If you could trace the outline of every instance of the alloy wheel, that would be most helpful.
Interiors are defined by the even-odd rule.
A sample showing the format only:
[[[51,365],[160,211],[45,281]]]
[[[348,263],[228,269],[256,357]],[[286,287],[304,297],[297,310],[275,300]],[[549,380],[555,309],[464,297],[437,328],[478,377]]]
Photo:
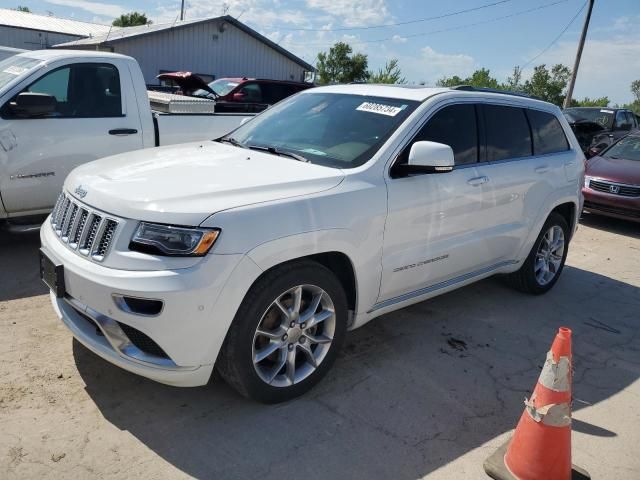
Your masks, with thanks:
[[[546,285],[556,277],[561,268],[564,255],[565,245],[565,238],[563,229],[559,225],[554,225],[547,230],[540,243],[534,265],[534,271],[537,283],[542,286]]]
[[[254,368],[261,380],[273,387],[286,387],[299,383],[312,374],[319,366],[331,348],[336,327],[336,316],[333,302],[327,292],[317,286],[306,284],[294,287],[280,294],[269,306],[263,315],[254,334],[252,353]]]

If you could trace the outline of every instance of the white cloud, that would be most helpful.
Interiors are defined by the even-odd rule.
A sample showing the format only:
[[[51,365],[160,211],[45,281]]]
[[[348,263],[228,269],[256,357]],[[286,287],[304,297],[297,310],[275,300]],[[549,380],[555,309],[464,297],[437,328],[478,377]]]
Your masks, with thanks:
[[[469,55],[461,53],[443,53],[435,50],[428,45],[421,49],[419,58],[413,57],[413,63],[410,68],[415,72],[412,76],[419,80],[425,81],[427,84],[432,85],[442,77],[456,75],[463,77],[470,75],[475,70],[477,66],[474,58]]]
[[[100,16],[115,18],[127,11],[124,8],[118,5],[106,3],[99,3],[83,0],[45,0],[46,2],[51,4],[75,8],[81,9]]]
[[[306,5],[310,8],[320,10],[333,16],[339,20],[340,25],[349,27],[362,26],[377,24],[382,24],[390,18],[390,14],[386,4],[385,0],[306,0]]]
[[[399,35],[396,34],[395,36],[394,34],[391,40],[395,43],[406,43],[408,39]]]
[[[630,83],[640,77],[640,34],[630,33],[607,39],[588,39],[584,48],[579,69],[574,92],[574,98],[608,96],[613,103],[625,103],[633,100],[630,90]],[[545,63],[549,65],[561,63],[572,67],[577,47],[576,42],[561,42],[559,45],[541,57],[535,64]]]

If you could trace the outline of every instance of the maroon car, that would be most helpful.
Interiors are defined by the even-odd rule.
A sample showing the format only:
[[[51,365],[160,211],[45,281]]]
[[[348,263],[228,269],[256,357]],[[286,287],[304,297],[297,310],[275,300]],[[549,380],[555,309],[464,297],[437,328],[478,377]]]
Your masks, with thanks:
[[[594,213],[640,222],[640,134],[631,134],[619,140],[604,151],[588,160],[583,190],[584,198],[584,210]]]

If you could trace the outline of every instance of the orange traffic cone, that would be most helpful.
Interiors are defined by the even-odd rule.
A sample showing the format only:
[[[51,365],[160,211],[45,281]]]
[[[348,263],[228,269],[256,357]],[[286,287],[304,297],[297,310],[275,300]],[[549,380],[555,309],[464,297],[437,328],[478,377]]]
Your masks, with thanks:
[[[497,480],[553,480],[590,479],[586,472],[571,465],[571,402],[572,372],[571,329],[561,327],[558,332],[551,347],[531,398],[525,400],[525,408],[511,440],[508,445],[504,445],[484,463],[486,474]]]

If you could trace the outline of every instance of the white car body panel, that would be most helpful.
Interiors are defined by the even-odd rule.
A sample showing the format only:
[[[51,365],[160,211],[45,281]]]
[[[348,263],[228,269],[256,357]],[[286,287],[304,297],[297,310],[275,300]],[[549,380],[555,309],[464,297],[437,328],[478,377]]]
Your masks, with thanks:
[[[103,63],[113,65],[118,69],[123,113],[122,117],[80,118],[0,118],[0,218],[14,218],[45,213],[51,210],[66,177],[75,167],[108,156],[156,146],[156,135],[161,146],[217,138],[236,128],[242,120],[254,116],[233,114],[189,115],[157,114],[157,133],[143,77],[136,61],[130,57],[102,52],[51,50],[26,52],[19,55],[40,60],[40,64],[22,73],[0,90],[0,107],[38,79],[55,69],[79,63]],[[129,129],[137,132],[125,135],[111,135],[109,130]]]
[[[422,102],[367,163],[352,169],[334,169],[213,142],[191,144],[125,154],[78,167],[67,179],[64,192],[72,197],[79,184],[87,193],[81,201],[95,209],[113,214],[121,223],[111,251],[99,266],[65,246],[46,222],[41,234],[43,249],[54,261],[64,265],[68,295],[97,312],[139,329],[159,343],[184,374],[182,382],[174,369],[165,377],[150,365],[148,374],[128,365],[117,352],[96,352],[124,368],[171,385],[201,385],[205,376],[185,373],[201,368],[210,373],[235,314],[251,285],[267,270],[282,263],[309,256],[337,253],[345,257],[353,270],[355,293],[349,327],[355,329],[377,316],[460,287],[493,274],[516,271],[527,256],[549,213],[558,205],[567,205],[579,213],[584,155],[558,108],[537,100],[495,94],[434,89],[409,89],[386,86],[351,85],[321,88],[313,91],[370,95],[418,100]],[[402,148],[435,111],[450,102],[489,102],[544,110],[553,114],[561,123],[571,147],[567,152],[508,161],[478,163],[446,173],[391,178],[388,169]],[[128,251],[127,244],[140,221],[219,228],[222,234],[205,258],[169,258]],[[153,320],[119,310],[112,298],[114,293],[165,300],[165,310]],[[67,324],[76,322],[71,313],[65,317],[64,300],[54,299],[58,313]],[[486,175],[490,181],[477,184],[467,182]],[[87,345],[93,339],[70,329]],[[576,213],[571,228],[576,229]]]

